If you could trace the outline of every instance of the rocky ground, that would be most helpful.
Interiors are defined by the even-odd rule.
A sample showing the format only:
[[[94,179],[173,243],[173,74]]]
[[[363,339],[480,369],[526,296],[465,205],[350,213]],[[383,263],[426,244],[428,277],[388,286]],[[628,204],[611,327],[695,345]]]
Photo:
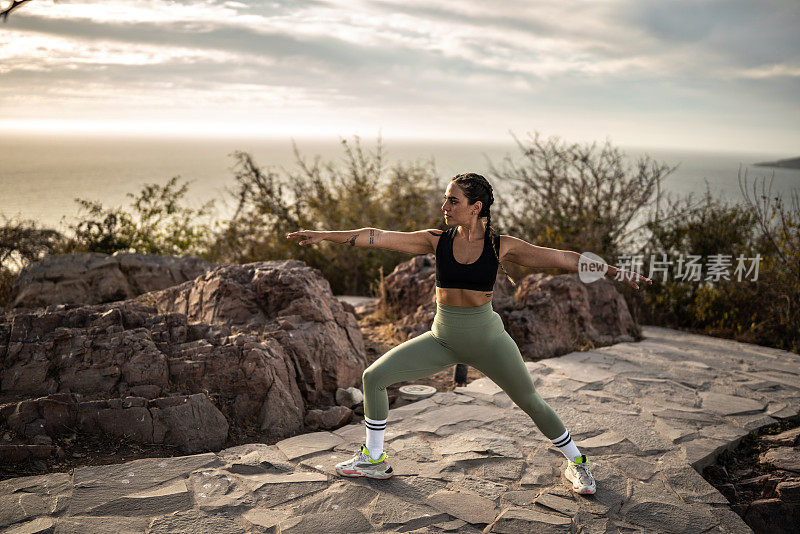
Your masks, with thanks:
[[[735,449],[723,451],[715,464],[703,469],[703,476],[723,494],[731,504],[731,508],[757,533],[792,533],[800,530],[800,446],[800,419],[792,418],[762,428],[747,435]]]
[[[800,454],[781,455],[776,458],[788,457],[793,461],[773,462],[771,457],[763,455],[768,451],[781,446],[800,445],[800,418],[791,418],[755,430],[744,437],[739,445],[731,449],[725,449],[719,456],[716,463],[703,469],[702,476],[726,497],[734,511],[757,533],[779,534],[800,531]],[[359,323],[365,335],[365,343],[371,362],[393,346],[402,341],[402,333],[392,326],[373,321],[368,317],[362,317]],[[414,382],[434,386],[439,391],[453,391],[456,387],[451,369]],[[393,408],[407,403],[397,397],[397,389],[406,382],[388,387]],[[483,373],[469,366],[468,383],[484,377]]]
[[[32,273],[23,292],[25,306],[50,306],[44,315],[25,315],[5,327],[10,343],[3,376],[3,424],[0,428],[0,449],[12,462],[0,463],[0,528],[13,532],[359,532],[363,531],[558,532],[795,532],[798,524],[800,360],[792,353],[648,326],[643,339],[612,285],[587,287],[570,277],[528,277],[516,299],[501,285],[496,294],[496,308],[525,355],[537,389],[560,414],[582,451],[589,455],[598,483],[597,496],[576,497],[563,477],[564,458],[492,382],[470,367],[466,387],[455,387],[452,368],[413,383],[435,386],[437,395],[414,404],[397,396],[401,382],[388,388],[391,410],[385,445],[397,474],[389,482],[341,480],[332,473],[332,465],[351,455],[364,438],[362,407],[331,406],[337,384],[356,382],[361,369],[398,344],[428,328],[436,308],[429,299],[434,278],[430,258],[419,257],[398,267],[387,279],[387,294],[405,307],[400,319],[388,321],[358,297],[332,297],[315,274],[296,262],[219,268],[192,279],[210,266],[164,263],[152,258],[78,256],[72,270],[59,263]],[[136,353],[169,358],[169,385],[164,367],[142,361],[123,372],[122,389],[89,394],[119,374],[119,355],[144,340]],[[90,339],[93,385],[75,380],[86,374],[63,364],[45,370],[45,363],[81,353]],[[297,365],[299,381],[253,373],[252,351],[272,358],[265,369]],[[123,437],[139,421],[133,412],[152,416],[150,431],[168,429],[158,444]],[[153,300],[79,308],[82,295],[96,295],[101,303],[155,288]],[[322,430],[302,411],[274,410],[284,402],[321,408],[328,416]],[[82,397],[25,399],[59,391],[58,384],[83,393]],[[72,295],[72,307],[41,301],[41,295]],[[73,432],[50,432],[53,423],[83,423]],[[290,384],[267,401],[261,397],[267,388]],[[184,396],[155,398],[179,386]],[[218,431],[212,448],[202,428]],[[21,450],[40,457],[15,461]],[[209,386],[223,416],[206,397]],[[318,339],[329,339],[327,350],[319,350]],[[248,422],[257,415],[261,431]],[[53,292],[52,272],[60,274]]]
[[[562,473],[567,461],[517,406],[487,378],[390,410],[385,446],[396,475],[388,480],[343,479],[334,474],[333,465],[351,456],[364,437],[363,423],[357,422],[337,429],[294,436],[273,444],[248,444],[204,454],[139,460],[116,465],[78,467],[71,472],[10,479],[0,482],[0,527],[13,532],[283,532],[599,532],[753,532],[732,509],[729,500],[698,473],[714,464],[722,452],[743,443],[751,432],[800,415],[800,356],[793,353],[655,327],[642,327],[645,339],[526,363],[539,393],[555,408],[589,461],[598,486],[595,496],[574,495]],[[777,434],[776,452],[762,451],[763,458],[787,472],[797,457],[795,437]]]

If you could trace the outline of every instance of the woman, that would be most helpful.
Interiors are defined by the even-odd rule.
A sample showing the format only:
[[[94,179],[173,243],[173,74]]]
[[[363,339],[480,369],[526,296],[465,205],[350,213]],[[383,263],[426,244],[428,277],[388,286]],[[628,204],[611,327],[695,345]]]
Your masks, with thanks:
[[[366,441],[352,459],[335,465],[338,475],[387,479],[393,474],[382,446],[388,413],[388,396],[385,387],[398,382],[425,377],[459,363],[471,365],[485,374],[506,392],[513,401],[529,415],[542,433],[566,456],[568,463],[565,474],[578,494],[593,494],[596,488],[586,456],[581,454],[558,415],[538,394],[516,344],[506,331],[499,315],[493,311],[491,302],[498,264],[505,259],[524,266],[538,268],[560,268],[577,272],[579,253],[535,246],[515,237],[496,234],[491,227],[490,208],[494,200],[491,186],[483,176],[473,173],[464,173],[451,178],[442,207],[448,231],[433,229],[406,233],[367,228],[350,231],[299,231],[288,234],[287,238],[303,237],[302,246],[325,240],[352,246],[383,248],[414,254],[436,253],[436,290],[437,311],[430,330],[389,350],[363,372],[364,405]],[[638,290],[637,281],[653,282],[636,273],[608,266],[610,275],[623,274],[623,280]]]

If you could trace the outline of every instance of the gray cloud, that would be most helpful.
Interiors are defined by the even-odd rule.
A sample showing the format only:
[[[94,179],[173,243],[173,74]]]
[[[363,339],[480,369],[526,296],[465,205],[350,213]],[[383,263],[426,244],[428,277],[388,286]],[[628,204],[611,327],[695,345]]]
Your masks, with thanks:
[[[84,50],[111,42],[136,51],[150,46],[167,50],[177,46],[200,53],[186,57],[169,57],[149,64],[125,64],[97,55],[98,64],[76,60],[77,68],[31,55],[5,62],[0,89],[0,103],[21,102],[26,93],[39,104],[51,97],[54,106],[72,88],[86,83],[110,99],[134,90],[140,100],[152,95],[154,109],[169,91],[164,87],[172,83],[174,95],[216,93],[229,97],[232,107],[250,101],[252,94],[228,89],[251,85],[277,91],[297,90],[298,96],[342,113],[358,110],[385,111],[385,116],[418,117],[423,123],[434,109],[439,116],[501,118],[539,117],[543,112],[573,114],[691,113],[700,119],[704,114],[741,115],[785,125],[795,118],[800,76],[786,76],[746,79],[741,72],[778,63],[800,67],[800,32],[795,31],[800,9],[794,0],[753,3],[742,0],[682,0],[556,3],[552,2],[503,3],[489,10],[484,2],[459,3],[457,11],[448,3],[405,4],[395,0],[340,5],[314,0],[299,2],[247,2],[237,13],[264,19],[200,18],[195,20],[98,22],[77,18],[48,18],[20,9],[9,20],[7,29],[71,39]],[[231,7],[239,4],[219,1],[203,4]],[[214,59],[216,50],[227,54],[224,60]]]
[[[387,14],[392,13],[400,13],[424,19],[432,19],[444,22],[456,22],[474,26],[477,30],[488,27],[494,27],[532,33],[542,37],[559,35],[559,27],[549,23],[544,19],[538,20],[532,16],[511,16],[487,14],[472,14],[454,11],[443,7],[430,4],[422,5],[411,5],[401,2],[383,1],[374,3],[374,9]],[[476,31],[476,37],[481,35]]]
[[[696,50],[714,53],[727,64],[745,67],[757,66],[767,62],[788,61],[798,61],[800,57],[800,32],[796,31],[800,19],[800,4],[793,0],[754,2],[746,0],[661,0],[657,2],[644,2],[637,0],[630,0],[620,14],[631,27],[641,28],[658,41],[660,46],[667,47],[684,44],[693,44]]]
[[[501,69],[477,65],[462,58],[448,58],[436,51],[421,49],[360,46],[327,36],[300,39],[283,33],[264,33],[222,21],[209,21],[202,32],[185,23],[161,23],[139,22],[103,24],[85,20],[55,20],[27,16],[17,21],[16,28],[90,41],[109,40],[130,44],[132,51],[139,45],[167,45],[244,54],[237,62],[222,65],[201,60],[190,64],[172,61],[160,64],[136,65],[82,65],[80,70],[63,67],[48,67],[48,71],[14,71],[4,75],[7,86],[18,80],[46,82],[64,77],[74,80],[92,80],[102,83],[128,84],[150,80],[161,82],[170,80],[199,89],[230,83],[253,83],[266,85],[294,85],[305,88],[312,88],[322,85],[335,88],[347,95],[370,93],[370,100],[376,105],[396,104],[397,99],[418,99],[423,96],[432,104],[450,102],[466,97],[461,79],[465,74],[490,76],[501,80],[513,74]],[[448,93],[437,93],[423,87],[420,83],[433,72],[441,89],[448,89]],[[257,64],[252,60],[259,57],[273,57],[278,63],[267,66]],[[390,79],[385,73],[391,70],[393,74]]]

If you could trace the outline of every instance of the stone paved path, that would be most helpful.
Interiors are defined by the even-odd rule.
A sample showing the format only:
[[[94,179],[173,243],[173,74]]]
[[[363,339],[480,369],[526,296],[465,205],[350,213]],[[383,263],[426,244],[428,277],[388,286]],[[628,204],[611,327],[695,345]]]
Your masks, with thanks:
[[[538,390],[562,418],[582,452],[588,456],[598,485],[595,496],[576,496],[563,475],[567,460],[538,430],[527,415],[488,379],[390,411],[385,445],[396,475],[388,480],[343,479],[333,474],[333,464],[350,457],[364,439],[364,423],[290,438],[272,446],[249,444],[211,453],[172,458],[143,459],[117,465],[76,468],[74,473],[17,478],[0,482],[0,529],[15,533],[55,532],[60,533],[213,533],[274,532],[290,533],[389,532],[677,532],[752,532],[730,509],[725,498],[697,473],[725,448],[734,446],[748,431],[798,413],[800,403],[800,356],[782,351],[655,327],[644,327],[645,341],[617,345],[527,364]]]

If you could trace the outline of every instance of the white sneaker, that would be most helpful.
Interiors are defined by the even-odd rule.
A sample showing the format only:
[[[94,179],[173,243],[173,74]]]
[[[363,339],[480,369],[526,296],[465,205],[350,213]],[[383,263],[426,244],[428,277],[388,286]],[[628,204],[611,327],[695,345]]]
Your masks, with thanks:
[[[369,455],[367,447],[363,443],[360,449],[352,459],[336,464],[335,469],[338,474],[342,476],[355,477],[365,477],[379,479],[386,479],[392,476],[393,470],[386,460],[387,456],[385,450],[377,460],[373,460]]]
[[[573,489],[576,493],[583,494],[594,494],[596,490],[596,485],[593,477],[590,471],[588,460],[585,455],[575,457],[574,461],[569,461],[564,473],[567,479],[571,481],[573,485]]]

